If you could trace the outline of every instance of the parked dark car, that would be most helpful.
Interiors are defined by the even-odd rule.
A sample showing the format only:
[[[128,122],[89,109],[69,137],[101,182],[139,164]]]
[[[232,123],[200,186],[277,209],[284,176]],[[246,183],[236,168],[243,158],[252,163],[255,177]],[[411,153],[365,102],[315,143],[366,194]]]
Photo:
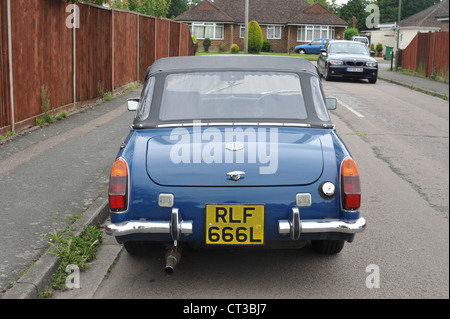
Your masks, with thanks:
[[[155,62],[147,71],[141,98],[129,100],[129,110],[137,110],[130,133],[121,147],[111,171],[109,194],[111,222],[105,226],[106,233],[114,236],[131,253],[140,253],[146,241],[170,243],[166,269],[167,274],[173,271],[174,264],[180,257],[178,247],[185,243],[215,247],[270,247],[273,243],[279,247],[304,246],[309,240],[314,250],[330,255],[340,252],[345,242],[352,242],[355,235],[365,229],[366,221],[360,214],[360,182],[357,165],[337,133],[327,110],[336,108],[336,99],[326,99],[316,67],[309,61],[295,57],[236,55],[163,58]]]
[[[304,54],[319,54],[321,49],[322,49],[327,45],[329,41],[333,41],[333,39],[322,38],[320,39],[316,39],[307,44],[299,45],[294,48],[295,53]]]
[[[371,83],[376,83],[378,72],[378,63],[372,56],[375,52],[370,52],[368,48],[362,43],[355,41],[332,41],[323,49],[322,49],[318,59],[317,65],[319,72],[327,81],[336,78],[367,79]]]

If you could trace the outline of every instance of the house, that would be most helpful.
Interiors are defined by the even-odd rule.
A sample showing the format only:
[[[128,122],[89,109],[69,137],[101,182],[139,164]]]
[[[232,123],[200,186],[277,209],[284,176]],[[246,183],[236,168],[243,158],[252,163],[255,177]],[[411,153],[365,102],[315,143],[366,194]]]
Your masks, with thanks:
[[[418,32],[441,31],[449,31],[449,0],[443,0],[430,7],[407,18],[400,21],[400,30],[399,49],[405,49],[416,35]]]
[[[328,38],[343,39],[343,32],[347,26],[346,22],[318,3],[311,5],[303,0],[250,0],[249,5],[249,21],[256,20],[261,27],[264,39],[268,39],[271,45],[271,50],[275,52],[287,52],[296,45],[308,43],[317,38]],[[245,23],[245,0],[204,0],[179,16],[174,20],[190,24],[191,32],[197,38],[200,49],[204,39],[209,37],[212,41],[211,50],[216,50],[219,43],[224,43],[228,51],[232,44],[237,44],[242,51],[244,47]]]

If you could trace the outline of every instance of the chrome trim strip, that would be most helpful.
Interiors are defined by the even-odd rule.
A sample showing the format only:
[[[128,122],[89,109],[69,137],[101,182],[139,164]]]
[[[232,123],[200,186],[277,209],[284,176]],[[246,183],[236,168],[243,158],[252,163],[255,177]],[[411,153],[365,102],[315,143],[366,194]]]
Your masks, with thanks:
[[[297,127],[311,127],[311,124],[303,123],[286,123],[278,122],[280,123],[270,122],[265,123],[263,122],[210,122],[206,123],[200,122],[202,123],[183,123],[163,124],[159,124],[155,126],[158,128],[182,127],[205,126],[281,126],[290,127],[288,126]]]

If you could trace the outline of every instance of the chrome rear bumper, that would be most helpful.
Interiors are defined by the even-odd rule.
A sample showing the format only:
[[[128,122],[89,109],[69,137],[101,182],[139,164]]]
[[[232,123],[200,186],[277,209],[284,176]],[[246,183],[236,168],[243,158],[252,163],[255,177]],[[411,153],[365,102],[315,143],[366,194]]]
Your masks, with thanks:
[[[193,233],[193,221],[183,221],[177,208],[172,208],[171,221],[127,221],[115,224],[109,223],[105,225],[105,233],[112,236],[121,236],[140,233],[141,234],[170,234],[173,240],[178,240],[181,234],[188,235]]]
[[[295,240],[299,239],[301,233],[319,233],[332,232],[352,234],[361,232],[365,230],[366,224],[365,218],[361,217],[354,222],[347,222],[340,220],[332,220],[334,219],[326,220],[322,219],[318,220],[301,220],[298,208],[293,208],[291,218],[290,220],[279,220],[278,230],[279,234],[291,234],[291,239]]]

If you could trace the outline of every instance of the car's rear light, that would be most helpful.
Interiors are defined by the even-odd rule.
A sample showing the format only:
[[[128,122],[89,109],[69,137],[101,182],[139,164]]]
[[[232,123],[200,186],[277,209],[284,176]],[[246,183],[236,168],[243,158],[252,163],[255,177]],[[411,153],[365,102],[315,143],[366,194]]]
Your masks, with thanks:
[[[126,210],[128,206],[128,169],[126,161],[122,158],[118,158],[115,162],[112,167],[110,176],[109,197],[110,210],[117,212]]]
[[[341,167],[341,194],[342,208],[345,210],[358,210],[360,207],[361,191],[359,175],[358,169],[356,164],[354,160],[347,156],[343,161]]]

